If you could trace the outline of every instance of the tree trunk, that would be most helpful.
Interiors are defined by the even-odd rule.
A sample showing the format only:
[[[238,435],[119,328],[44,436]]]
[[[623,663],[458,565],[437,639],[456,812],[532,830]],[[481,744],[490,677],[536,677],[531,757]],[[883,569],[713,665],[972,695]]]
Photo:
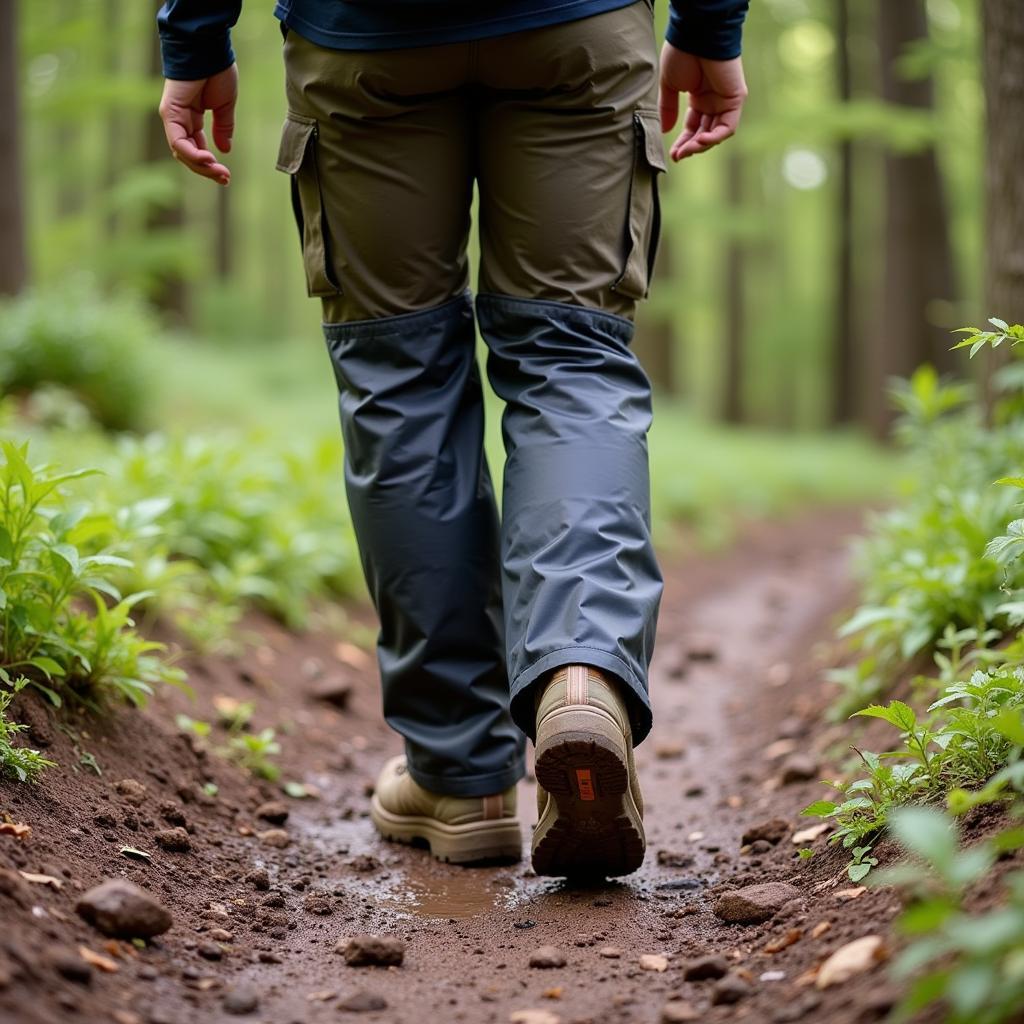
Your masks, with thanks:
[[[833,361],[833,395],[831,417],[832,425],[845,425],[855,420],[857,391],[855,354],[853,240],[853,142],[846,137],[839,145],[839,160],[836,216],[834,356]],[[849,0],[836,0],[837,76],[838,99],[845,104],[852,99],[853,91],[850,52],[850,21]]]
[[[25,201],[21,163],[21,115],[18,84],[19,66],[18,53],[17,0],[0,0],[0,183],[0,264],[0,296],[11,296],[20,293],[27,283],[28,275],[27,245],[24,213]]]
[[[956,296],[954,267],[943,182],[935,148],[931,146],[912,154],[889,153],[886,157],[886,223],[882,329],[877,334],[870,387],[876,398],[871,426],[878,436],[887,433],[892,417],[888,402],[876,400],[885,392],[890,377],[907,377],[924,361],[945,373],[962,367],[950,351],[951,305]],[[934,108],[934,89],[930,77],[909,81],[902,77],[898,64],[909,44],[927,36],[928,28],[924,0],[880,0],[878,26],[884,98],[891,104],[925,110]]]
[[[169,322],[179,327],[188,325],[190,311],[189,293],[186,280],[176,271],[166,271],[153,288],[150,297],[153,304]],[[143,161],[147,163],[165,163],[171,160],[162,124],[155,109],[145,112]],[[146,231],[171,232],[184,228],[186,216],[179,189],[177,198],[150,211],[146,218]],[[150,33],[150,74],[156,80],[162,79],[162,66],[159,40],[155,25]],[[159,0],[152,7],[154,17],[160,5]]]
[[[744,287],[745,277],[744,241],[733,233],[729,239],[725,256],[724,303],[725,338],[721,406],[721,419],[727,423],[738,424],[744,422],[743,389],[743,362],[745,323]],[[744,163],[738,151],[730,150],[726,164],[727,196],[730,207],[735,211],[742,207]]]
[[[984,48],[984,82],[987,106],[986,185],[986,222],[987,256],[985,295],[988,315],[1002,318],[1014,323],[1024,322],[1024,132],[1021,127],[1024,123],[1024,4],[1019,0],[983,0]]]

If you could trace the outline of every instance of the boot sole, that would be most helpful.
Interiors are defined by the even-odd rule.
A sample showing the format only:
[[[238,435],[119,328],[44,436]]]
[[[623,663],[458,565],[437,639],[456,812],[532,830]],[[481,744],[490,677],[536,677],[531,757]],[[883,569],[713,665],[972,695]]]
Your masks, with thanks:
[[[432,818],[406,815],[397,815],[385,810],[376,795],[371,799],[371,820],[384,839],[409,845],[418,841],[427,843],[433,856],[440,861],[456,864],[466,864],[484,861],[516,862],[522,858],[522,838],[518,822],[513,819],[476,822],[459,825],[449,825]]]
[[[641,815],[633,799],[630,784],[630,758],[624,734],[612,719],[596,709],[576,709],[553,712],[539,725],[534,769],[538,783],[550,796],[534,835],[532,862],[537,875],[568,877],[614,877],[628,874],[639,868],[644,859],[645,839]]]

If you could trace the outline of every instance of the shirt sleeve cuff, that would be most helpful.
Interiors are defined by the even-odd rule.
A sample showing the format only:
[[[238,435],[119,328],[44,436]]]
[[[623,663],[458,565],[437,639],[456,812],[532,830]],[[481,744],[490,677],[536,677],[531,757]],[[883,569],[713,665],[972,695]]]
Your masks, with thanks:
[[[717,17],[706,20],[694,15],[682,16],[672,7],[665,38],[671,45],[680,50],[696,56],[714,60],[729,60],[740,56],[741,52],[743,16],[728,18]]]
[[[231,44],[229,31],[205,36],[191,36],[186,39],[180,39],[172,35],[161,33],[161,49],[164,78],[191,81],[207,78],[231,66],[235,61],[235,55]]]

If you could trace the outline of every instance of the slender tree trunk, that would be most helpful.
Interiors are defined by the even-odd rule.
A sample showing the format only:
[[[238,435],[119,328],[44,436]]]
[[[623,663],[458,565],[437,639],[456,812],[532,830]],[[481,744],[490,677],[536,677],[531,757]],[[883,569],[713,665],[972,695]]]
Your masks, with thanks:
[[[725,339],[721,405],[721,418],[726,422],[736,424],[744,422],[743,396],[745,313],[744,293],[745,273],[745,257],[743,240],[734,234],[729,239],[725,256],[724,304]],[[744,162],[738,151],[730,150],[726,166],[727,196],[730,207],[736,211],[742,206]]]
[[[188,282],[177,272],[167,271],[155,285],[150,297],[155,307],[172,323],[178,326],[188,325],[190,311]],[[166,163],[170,158],[162,124],[154,109],[145,113],[143,159],[146,163]],[[179,190],[177,198],[150,211],[146,218],[147,231],[174,232],[184,228],[186,218],[185,209]],[[158,35],[155,26],[149,34],[150,46],[149,70],[152,77],[157,80],[162,79],[162,65]],[[161,3],[151,4],[154,16]]]
[[[0,0],[0,183],[0,254],[0,296],[16,295],[26,286],[28,277],[28,261],[24,211],[25,201],[21,163],[21,114],[18,84],[19,64],[18,55],[17,0]]]
[[[853,240],[853,142],[847,138],[840,142],[837,196],[836,223],[835,305],[832,420],[833,425],[847,424],[855,419],[857,394],[855,354]],[[837,0],[836,15],[837,57],[836,65],[838,99],[845,104],[851,100],[853,92],[850,53],[850,35],[849,0]]]
[[[986,217],[987,259],[985,295],[988,313],[1016,323],[1024,322],[1024,128],[1024,4],[1019,0],[983,0],[984,46],[984,80],[987,105],[986,186]]]
[[[941,371],[957,370],[961,363],[949,351],[948,306],[956,297],[954,266],[943,183],[936,150],[931,146],[912,154],[889,153],[886,157],[886,223],[882,329],[877,335],[870,386],[877,398],[885,392],[889,378],[909,376],[922,362],[930,362]],[[905,80],[898,65],[909,44],[927,36],[928,27],[924,0],[880,0],[878,24],[884,98],[891,104],[925,110],[934,108],[934,91],[931,79]],[[871,425],[876,435],[886,434],[892,415],[887,401],[875,401]]]

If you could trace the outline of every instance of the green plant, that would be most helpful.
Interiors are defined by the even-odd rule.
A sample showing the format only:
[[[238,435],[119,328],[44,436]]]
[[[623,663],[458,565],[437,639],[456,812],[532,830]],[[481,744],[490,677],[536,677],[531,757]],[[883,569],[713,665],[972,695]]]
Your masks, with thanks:
[[[126,297],[103,298],[92,282],[81,280],[63,288],[34,291],[0,305],[0,393],[30,395],[58,386],[74,397],[102,427],[115,430],[136,429],[144,425],[148,399],[147,378],[151,377],[145,356],[146,341],[156,333],[153,319],[140,304]],[[65,410],[54,406],[55,392],[51,392],[43,412],[48,420],[76,414],[72,402]]]
[[[37,750],[19,746],[14,746],[12,742],[19,733],[26,731],[27,727],[7,720],[6,714],[14,698],[14,694],[25,687],[29,681],[23,678],[12,680],[10,690],[0,689],[0,779],[13,779],[20,782],[35,782],[43,771],[48,768],[56,767],[56,763],[43,757]]]
[[[223,752],[227,758],[234,761],[254,776],[276,782],[280,777],[280,767],[271,759],[280,753],[280,745],[276,740],[275,729],[267,728],[257,733],[241,733],[231,736]]]
[[[897,980],[913,979],[908,992],[893,1014],[896,1021],[906,1021],[928,1006],[941,1004],[946,1024],[1000,1024],[1017,1018],[1024,999],[1024,870],[1011,873],[1004,880],[1004,898],[992,909],[971,911],[966,903],[971,887],[990,871],[998,855],[1024,846],[1024,828],[1011,828],[972,848],[961,849],[952,822],[940,812],[926,808],[906,808],[893,814],[891,829],[904,848],[918,859],[880,872],[877,884],[897,884],[908,894],[909,902],[895,926],[910,941],[892,966]]]
[[[182,682],[182,675],[156,656],[163,646],[141,638],[132,627],[131,608],[143,595],[123,597],[111,578],[114,571],[131,567],[129,561],[99,540],[111,531],[110,517],[91,512],[87,505],[69,503],[62,487],[92,474],[88,469],[64,474],[28,463],[28,446],[2,441],[0,449],[0,681],[11,684],[13,675],[24,675],[57,706],[68,696],[86,702],[114,693],[137,704],[143,702],[157,682]]]

